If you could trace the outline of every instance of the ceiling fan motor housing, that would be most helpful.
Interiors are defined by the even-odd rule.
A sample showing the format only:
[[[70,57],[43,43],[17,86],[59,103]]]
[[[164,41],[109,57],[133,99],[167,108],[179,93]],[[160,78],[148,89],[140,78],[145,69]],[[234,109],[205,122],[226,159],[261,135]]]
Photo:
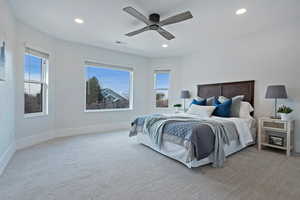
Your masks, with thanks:
[[[150,15],[149,18],[150,21],[155,23],[159,23],[160,21],[160,15],[155,13],[154,13]]]

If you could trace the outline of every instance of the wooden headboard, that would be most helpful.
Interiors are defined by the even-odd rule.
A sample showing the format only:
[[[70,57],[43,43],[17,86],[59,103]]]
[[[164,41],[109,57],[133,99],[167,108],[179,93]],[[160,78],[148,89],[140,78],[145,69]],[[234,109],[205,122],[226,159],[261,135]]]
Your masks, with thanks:
[[[208,98],[213,96],[217,97],[218,96],[224,96],[230,98],[239,95],[245,95],[245,97],[244,101],[245,101],[249,102],[254,108],[254,88],[255,82],[256,81],[252,80],[250,81],[230,82],[200,85],[197,86],[197,95],[200,97],[204,98]]]

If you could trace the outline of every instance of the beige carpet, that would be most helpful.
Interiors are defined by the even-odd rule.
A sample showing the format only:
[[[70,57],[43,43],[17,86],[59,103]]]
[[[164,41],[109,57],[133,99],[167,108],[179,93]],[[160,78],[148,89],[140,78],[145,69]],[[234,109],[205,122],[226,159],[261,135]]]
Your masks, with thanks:
[[[260,199],[264,200],[271,199],[300,199],[300,157],[286,158],[284,155],[268,151],[257,152],[255,148],[251,147],[227,159],[224,169],[216,169],[209,166],[191,170],[179,163],[157,153],[146,147],[128,139],[127,132],[116,132],[118,133],[97,134],[54,140],[17,152],[4,173],[0,178],[0,200],[96,200],[100,199],[107,200],[169,200],[173,199],[188,200],[197,200],[226,199],[230,200],[241,199]]]

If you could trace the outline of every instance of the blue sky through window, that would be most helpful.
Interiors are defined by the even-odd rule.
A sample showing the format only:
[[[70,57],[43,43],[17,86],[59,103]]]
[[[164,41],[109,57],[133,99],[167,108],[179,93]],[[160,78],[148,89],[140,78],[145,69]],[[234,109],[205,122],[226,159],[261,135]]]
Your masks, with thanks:
[[[40,58],[27,54],[25,54],[24,73],[24,80],[27,81],[34,81],[41,82],[42,80],[42,58]],[[24,85],[24,91],[26,94],[35,95],[39,94],[41,91],[41,84],[35,83],[28,83]]]
[[[26,54],[25,57],[25,76],[25,80],[36,81],[41,81],[42,71],[42,59],[31,55]]]
[[[98,80],[102,89],[108,88],[112,90],[125,97],[129,97],[130,85],[130,72],[121,70],[111,69],[107,68],[95,67],[88,66],[86,69],[86,73],[87,79],[89,79],[95,76]]]
[[[169,73],[157,73],[156,76],[156,88],[159,89],[169,88]]]

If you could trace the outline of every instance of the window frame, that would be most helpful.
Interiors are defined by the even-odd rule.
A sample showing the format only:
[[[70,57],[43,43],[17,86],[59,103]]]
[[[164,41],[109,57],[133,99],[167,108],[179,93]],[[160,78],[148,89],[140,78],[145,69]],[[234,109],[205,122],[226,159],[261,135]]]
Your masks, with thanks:
[[[23,65],[24,69],[23,74],[24,84],[23,88],[24,87],[26,83],[33,84],[37,84],[41,85],[42,91],[42,112],[30,113],[25,113],[25,93],[23,90],[23,98],[24,108],[23,112],[24,114],[24,118],[30,118],[46,116],[48,115],[48,107],[49,79],[48,77],[49,73],[49,55],[45,53],[40,52],[40,51],[29,48],[28,52],[26,49],[28,48],[25,48],[24,57],[24,61]],[[41,74],[41,81],[37,81],[27,80],[25,78],[25,56],[27,56],[27,55],[42,59]],[[43,55],[45,56],[40,56]]]
[[[153,74],[154,78],[154,103],[155,109],[169,109],[170,107],[170,93],[171,77],[171,70],[167,69],[163,69],[165,70],[154,70]],[[168,106],[166,107],[157,107],[156,96],[158,90],[160,90],[167,91],[168,93]],[[169,76],[169,87],[167,88],[157,88],[157,74],[168,74]]]
[[[130,67],[113,65],[109,64],[105,64],[97,62],[91,61],[85,61],[84,64],[84,109],[84,113],[92,113],[111,112],[131,111],[134,109],[134,100],[133,95],[134,91],[133,86],[134,78],[133,80],[134,74],[134,69]],[[129,83],[130,81],[129,88],[129,108],[125,108],[105,109],[96,109],[90,110],[86,108],[87,101],[86,94],[87,96],[86,90],[87,70],[85,70],[89,67],[98,68],[102,68],[114,70],[124,71],[129,72],[130,76],[128,77],[130,78]]]

